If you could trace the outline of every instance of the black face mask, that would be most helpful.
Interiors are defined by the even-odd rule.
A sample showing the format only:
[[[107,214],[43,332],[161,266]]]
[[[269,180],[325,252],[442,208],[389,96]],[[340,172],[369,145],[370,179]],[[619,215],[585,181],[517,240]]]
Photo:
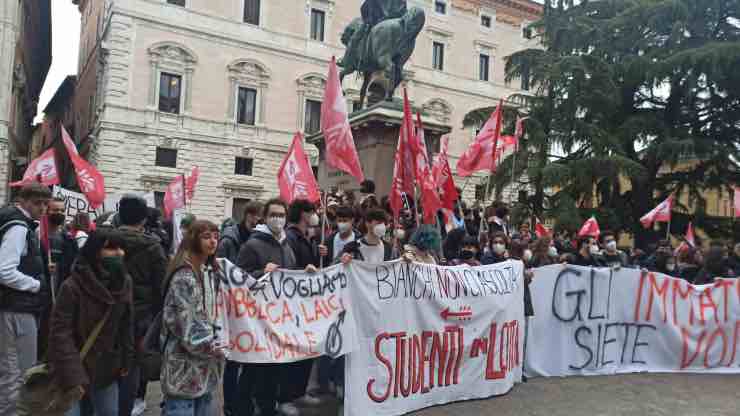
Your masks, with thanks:
[[[476,254],[474,251],[470,250],[461,250],[460,255],[461,260],[470,260],[474,258]]]
[[[61,214],[57,213],[58,214],[50,214],[48,217],[49,223],[55,226],[59,226],[63,224],[66,218],[65,214]]]

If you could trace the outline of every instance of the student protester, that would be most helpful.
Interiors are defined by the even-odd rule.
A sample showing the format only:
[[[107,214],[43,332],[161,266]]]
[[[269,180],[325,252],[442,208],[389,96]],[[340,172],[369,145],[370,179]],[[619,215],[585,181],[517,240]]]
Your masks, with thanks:
[[[694,282],[702,266],[697,260],[701,258],[699,250],[691,247],[686,247],[678,251],[677,258],[677,268],[679,277],[680,277],[690,283]]]
[[[462,263],[460,258],[462,246],[464,241],[468,235],[464,228],[458,228],[450,231],[443,240],[442,254],[446,263],[450,265],[455,265]],[[476,247],[477,245],[477,239],[476,241]]]
[[[507,260],[507,236],[501,231],[494,231],[491,236],[489,247],[490,249],[481,260],[482,264],[493,264],[502,262]]]
[[[225,346],[217,344],[218,332],[215,308],[219,284],[218,271],[215,255],[218,243],[218,226],[208,221],[196,220],[188,229],[177,255],[168,269],[167,290],[164,303],[162,329],[160,338],[163,349],[161,382],[164,398],[162,416],[216,416],[212,404],[218,389],[225,359]]]
[[[78,254],[79,248],[74,239],[66,229],[65,224],[66,217],[65,212],[65,199],[57,197],[51,200],[48,206],[47,214],[49,225],[49,270],[55,294],[58,291],[62,283],[69,275],[71,271],[72,265]]]
[[[654,257],[654,271],[660,273],[668,275],[674,277],[680,277],[676,259],[673,254],[664,252],[658,252]]]
[[[89,215],[86,213],[77,213],[72,221],[70,234],[71,234],[80,249],[84,245],[87,239],[91,229],[91,223]]]
[[[134,329],[135,345],[139,345],[153,321],[162,309],[162,282],[167,271],[168,260],[160,241],[152,235],[146,233],[145,226],[149,212],[146,201],[138,195],[125,194],[119,202],[118,220],[121,224],[118,228],[125,252],[124,263],[133,283]],[[142,367],[135,362],[129,369],[128,375],[121,380],[119,394],[119,410],[121,415],[130,415],[136,402],[137,411],[142,411],[146,401],[136,401],[142,378]]]
[[[263,216],[265,223],[257,226],[249,240],[242,246],[237,261],[237,266],[253,276],[259,278],[278,269],[295,269],[296,265],[295,255],[289,244],[284,230],[286,222],[288,208],[284,201],[277,199],[271,199],[263,206]],[[226,405],[232,409],[236,407],[238,416],[251,416],[255,414],[253,399],[259,407],[261,416],[275,416],[277,403],[280,401],[278,408],[282,414],[297,415],[298,411],[295,405],[285,395],[289,386],[282,383],[286,376],[285,366],[281,364],[244,364],[239,379],[239,389],[238,402]]]
[[[616,235],[612,232],[608,231],[601,234],[601,241],[603,249],[601,255],[607,267],[613,267],[617,268],[622,267],[629,267],[630,263],[627,254],[617,248]]]
[[[519,228],[518,238],[526,244],[528,244],[536,240],[536,238],[531,232],[530,224],[527,222],[523,222]]]
[[[40,316],[50,305],[50,289],[46,264],[36,232],[37,222],[46,211],[51,195],[48,188],[37,183],[32,183],[21,188],[18,194],[18,203],[0,209],[0,387],[0,416],[11,416],[16,414],[16,406],[23,380],[24,373],[36,363],[37,358],[38,328],[37,323]]]
[[[508,223],[509,211],[508,207],[501,203],[496,203],[487,210],[489,215],[488,220],[489,233],[502,232],[506,238],[510,238],[510,232]],[[493,215],[491,217],[491,207]]]
[[[732,270],[728,267],[726,259],[726,249],[720,245],[712,244],[706,254],[703,268],[698,273],[694,282],[695,285],[709,284],[713,283],[716,278],[729,278],[734,277]]]
[[[733,248],[733,250],[728,259],[728,267],[733,270],[734,276],[740,276],[740,243],[736,243]]]
[[[408,244],[404,248],[404,253],[403,258],[407,261],[413,261],[422,263],[435,265],[440,263],[436,253],[440,250],[441,237],[439,231],[434,227],[430,225],[421,225],[416,231],[411,238]]]
[[[349,207],[345,206],[336,207],[335,215],[337,231],[330,235],[326,242],[328,255],[325,257],[324,262],[325,265],[333,264],[340,256],[343,252],[346,245],[359,240],[362,236],[356,229],[355,231],[353,222],[354,216],[353,210]]]
[[[119,380],[127,374],[135,359],[133,324],[132,282],[124,267],[123,242],[114,230],[107,229],[92,232],[81,250],[70,277],[62,284],[51,318],[51,329],[49,337],[48,360],[55,379],[65,396],[76,398],[77,402],[65,416],[78,416],[82,414],[79,400],[86,394],[96,416],[117,416],[119,411]],[[90,335],[102,321],[102,327],[84,361],[80,359],[81,350]]]
[[[601,267],[606,267],[606,264],[600,255],[600,251],[595,239],[592,237],[584,237],[579,241],[578,246],[579,248],[573,260],[573,264],[580,266]]]
[[[248,241],[255,228],[261,222],[262,205],[256,201],[250,201],[243,210],[243,218],[240,223],[225,227],[222,233],[217,252],[217,257],[226,259],[235,264],[237,260],[241,246]]]
[[[373,263],[381,263],[385,261],[389,261],[393,259],[392,246],[383,241],[387,231],[387,217],[386,212],[380,209],[371,209],[365,215],[364,225],[368,232],[365,236],[357,241],[346,244],[341,259],[342,263],[347,263],[353,259]]]
[[[558,263],[558,254],[551,237],[546,236],[541,238],[540,238],[533,243],[533,248],[532,252],[533,256],[529,264],[534,268],[542,267],[553,264]]]
[[[162,212],[157,208],[149,207],[148,211],[149,211],[145,228],[147,233],[157,238],[162,246],[165,253],[171,252],[172,246],[172,242],[171,237],[165,229],[162,220]]]

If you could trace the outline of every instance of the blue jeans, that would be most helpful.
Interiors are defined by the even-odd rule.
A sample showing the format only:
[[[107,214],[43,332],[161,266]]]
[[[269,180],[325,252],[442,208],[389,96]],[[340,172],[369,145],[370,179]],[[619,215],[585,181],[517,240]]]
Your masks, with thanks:
[[[118,416],[119,411],[118,407],[119,391],[118,384],[114,382],[108,387],[102,389],[89,392],[89,396],[95,416]],[[81,416],[82,414],[80,404],[78,401],[69,411],[65,413],[65,416]]]
[[[212,397],[210,393],[195,399],[182,399],[165,397],[163,405],[162,416],[216,416],[213,414]]]

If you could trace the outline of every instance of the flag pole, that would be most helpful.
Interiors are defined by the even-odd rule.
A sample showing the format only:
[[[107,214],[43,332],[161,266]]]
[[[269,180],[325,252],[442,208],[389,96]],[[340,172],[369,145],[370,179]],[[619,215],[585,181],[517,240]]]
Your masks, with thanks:
[[[183,203],[183,207],[187,209],[188,213],[190,213],[190,207],[188,207],[187,189],[186,182],[186,175],[184,172],[182,175],[181,173],[182,187]]]
[[[321,237],[321,245],[324,246],[325,244],[325,227],[327,220],[327,208],[328,194],[325,190],[322,200],[322,206],[323,204],[321,223],[320,229]],[[324,256],[320,256],[320,269],[323,269]]]

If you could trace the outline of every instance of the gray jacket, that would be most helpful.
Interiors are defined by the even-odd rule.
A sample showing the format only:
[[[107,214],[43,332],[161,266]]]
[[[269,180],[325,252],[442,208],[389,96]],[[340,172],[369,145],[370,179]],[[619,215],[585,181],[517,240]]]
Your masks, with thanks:
[[[224,229],[219,244],[218,249],[216,254],[218,258],[226,258],[231,262],[236,264],[241,247],[248,239],[243,241],[241,235],[239,228],[239,224],[235,224]]]
[[[265,266],[269,263],[273,263],[278,265],[283,269],[295,269],[296,265],[296,261],[294,253],[287,241],[284,233],[280,241],[276,240],[265,224],[255,227],[255,231],[247,242],[240,249],[236,264],[239,267],[256,278],[261,277],[264,273]]]

